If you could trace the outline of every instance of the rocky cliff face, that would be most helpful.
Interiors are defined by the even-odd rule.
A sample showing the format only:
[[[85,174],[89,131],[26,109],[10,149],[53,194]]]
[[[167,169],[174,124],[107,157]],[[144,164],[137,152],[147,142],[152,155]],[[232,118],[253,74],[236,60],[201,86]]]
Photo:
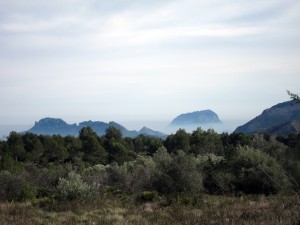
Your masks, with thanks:
[[[238,132],[242,132],[247,134],[262,133],[267,133],[277,135],[281,135],[285,136],[291,133],[298,134],[300,129],[300,104],[295,101],[290,101],[281,103],[275,105],[270,108],[263,111],[262,114],[256,117],[247,123],[239,127],[234,131]]]
[[[217,114],[211,110],[204,110],[200,111],[197,111],[189,113],[182,114],[178,116],[171,122],[171,126],[188,126],[199,125],[199,126],[208,124],[213,123],[221,123],[221,122]]]

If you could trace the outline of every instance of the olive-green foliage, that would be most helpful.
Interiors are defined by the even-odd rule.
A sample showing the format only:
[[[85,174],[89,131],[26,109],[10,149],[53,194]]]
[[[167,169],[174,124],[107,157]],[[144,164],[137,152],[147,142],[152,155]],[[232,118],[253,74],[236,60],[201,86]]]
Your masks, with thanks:
[[[42,157],[41,155],[41,160],[43,164],[45,164],[53,162],[58,162],[63,163],[64,161],[69,155],[64,145],[64,141],[62,137],[58,135],[53,135],[52,137],[48,136],[42,136],[41,139],[43,146],[44,151]]]
[[[101,186],[105,186],[109,185],[110,176],[109,175],[109,167],[110,169],[111,165],[106,165],[98,164],[87,168],[83,170],[82,175],[83,180],[88,184],[91,185],[94,183],[95,183]]]
[[[222,156],[217,156],[213,154],[205,154],[207,155],[198,156],[197,158],[199,165],[199,166],[203,172],[204,175],[203,184],[206,191],[207,192],[211,194],[228,194],[233,192],[234,191],[234,187],[233,182],[235,178],[235,177],[230,170],[226,161],[224,157]]]
[[[285,173],[289,179],[290,182],[294,191],[300,190],[300,161],[294,160],[287,160],[286,162],[285,160],[283,167],[284,165]]]
[[[17,161],[24,161],[25,159],[25,153],[24,144],[22,138],[22,136],[16,132],[15,133],[14,131],[10,133],[8,138],[7,141],[9,148],[9,152],[13,158]]]
[[[279,160],[285,158],[285,154],[287,151],[287,146],[280,142],[276,140],[277,139],[273,136],[268,137],[268,140],[266,140],[264,136],[260,134],[256,134],[251,142],[250,146],[254,148],[264,152],[270,155]]]
[[[30,133],[27,133],[22,137],[23,141],[25,150],[26,151],[25,156],[25,160],[28,161],[37,163],[44,151],[43,145],[38,136],[38,135]]]
[[[50,197],[54,195],[56,191],[56,188],[59,178],[64,177],[68,174],[69,171],[71,171],[71,168],[68,168],[68,164],[64,165],[58,164],[48,164],[48,166],[43,168],[40,168],[34,165],[30,164],[29,164],[25,166],[26,180],[35,188],[37,195],[37,197]]]
[[[209,129],[205,131],[200,128],[199,128],[192,132],[191,139],[191,152],[197,155],[199,154],[203,154],[212,153],[218,155],[224,155],[224,151],[222,142],[221,137],[220,135],[216,133],[213,129]]]
[[[116,162],[120,165],[125,162],[128,161],[133,160],[132,154],[130,154],[130,153],[126,147],[120,142],[115,142],[111,140],[108,145],[109,159],[110,162]]]
[[[153,155],[159,147],[163,146],[163,141],[161,138],[151,137],[143,135],[140,135],[134,139],[133,142],[135,152],[139,153],[143,153],[151,155]]]
[[[36,195],[36,191],[28,184],[25,184],[20,191],[19,195],[18,196],[18,200],[21,201],[32,200],[34,199]]]
[[[35,196],[35,192],[33,188],[26,182],[23,176],[15,174],[13,174],[8,171],[1,171],[0,174],[0,200],[3,201],[8,201],[15,200],[20,201],[31,200],[36,197]]]
[[[229,146],[237,147],[238,146],[243,146],[250,145],[251,141],[251,136],[249,136],[241,132],[234,132],[229,135],[226,133],[221,134],[221,136],[222,142],[224,147]]]
[[[244,146],[246,147],[238,147],[238,154],[235,158],[231,163],[232,172],[236,177],[235,184],[237,189],[246,193],[267,193],[265,194],[277,193],[288,188],[289,188],[290,184],[288,179],[279,163],[274,158],[263,152],[250,147]]]
[[[108,170],[110,175],[111,183],[115,186],[125,191],[130,193],[151,190],[154,177],[154,173],[155,165],[152,158],[147,156],[139,156],[135,161],[125,162],[121,165],[116,164],[112,164]]]
[[[187,154],[182,151],[178,151],[177,154],[171,156],[164,148],[160,148],[154,155],[154,161],[156,164],[156,169],[154,185],[155,189],[161,193],[167,194],[184,192],[189,193],[196,193],[202,191],[202,176],[201,172],[197,170],[197,162],[196,158],[192,155]]]
[[[122,134],[120,130],[113,126],[109,126],[106,130],[105,138],[110,139],[108,140],[113,140],[120,141],[122,138]]]
[[[6,153],[4,153],[1,158],[0,161],[0,170],[4,170],[12,172],[19,172],[23,170],[23,165],[19,162],[14,160],[10,154]]]
[[[97,195],[99,187],[96,183],[89,185],[82,180],[80,175],[75,173],[74,171],[73,171],[69,173],[67,178],[60,178],[57,187],[57,199],[63,201],[72,201],[76,200],[85,201],[92,201]]]
[[[146,191],[174,196],[179,193],[184,194],[202,193],[219,194],[258,193],[268,194],[292,190],[296,192],[300,190],[300,135],[290,135],[286,137],[275,137],[268,135],[258,135],[250,136],[240,133],[227,133],[219,134],[212,130],[205,131],[199,128],[191,133],[181,129],[164,140],[143,135],[133,138],[123,138],[121,132],[115,128],[107,129],[106,134],[100,137],[89,127],[85,127],[80,132],[79,137],[62,137],[58,135],[49,136],[43,135],[11,133],[7,140],[0,141],[0,191],[2,200],[23,200],[35,198],[45,198],[65,201],[83,199],[87,200],[91,196],[97,192],[93,187],[101,188],[101,193],[111,189],[123,193],[137,194]]]
[[[97,134],[93,131],[91,127],[85,127],[80,130],[79,137],[82,143],[82,152],[84,153],[83,158],[84,161],[91,162],[92,164],[105,163],[106,163],[108,154],[107,153],[107,152],[100,143],[97,137]]]
[[[174,152],[178,150],[182,150],[186,152],[188,152],[190,148],[190,138],[188,133],[183,129],[179,129],[175,134],[172,134],[167,137],[165,141],[165,145],[168,151],[170,152]]]

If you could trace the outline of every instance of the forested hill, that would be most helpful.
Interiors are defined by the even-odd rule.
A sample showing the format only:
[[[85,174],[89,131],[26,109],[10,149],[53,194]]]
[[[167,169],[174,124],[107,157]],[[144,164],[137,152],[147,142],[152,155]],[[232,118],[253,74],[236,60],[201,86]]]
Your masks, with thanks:
[[[111,126],[115,127],[115,128],[119,129],[124,137],[135,137],[141,134],[145,135],[162,137],[167,136],[160,132],[152,130],[149,128],[144,127],[139,131],[131,131],[127,129],[123,126],[115,122],[111,122],[107,123],[98,121],[85,121],[78,124],[69,124],[64,121],[65,120],[53,118],[44,118],[37,122],[36,121],[34,126],[26,132],[37,134],[48,135],[57,135],[68,136],[66,135],[78,136],[80,130],[84,127],[90,127],[95,131],[97,135],[104,135],[107,128]]]

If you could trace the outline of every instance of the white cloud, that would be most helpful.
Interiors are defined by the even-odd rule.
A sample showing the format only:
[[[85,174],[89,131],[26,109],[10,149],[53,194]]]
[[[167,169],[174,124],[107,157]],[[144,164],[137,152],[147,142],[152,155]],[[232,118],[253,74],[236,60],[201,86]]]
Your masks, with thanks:
[[[187,111],[211,107],[223,111],[223,116],[230,117],[230,111],[239,111],[244,117],[253,116],[265,102],[267,106],[285,97],[285,89],[295,90],[299,83],[300,61],[299,2],[292,0],[234,1],[205,0],[147,1],[97,1],[93,0],[43,1],[30,0],[8,1],[0,0],[0,99],[3,104],[0,114],[0,121],[8,115],[23,116],[19,113],[41,115],[47,112],[54,115],[86,115],[87,119],[104,116],[116,120],[124,116],[132,118],[146,116],[154,120],[161,115],[170,116]],[[24,112],[20,109],[29,104],[29,109]]]

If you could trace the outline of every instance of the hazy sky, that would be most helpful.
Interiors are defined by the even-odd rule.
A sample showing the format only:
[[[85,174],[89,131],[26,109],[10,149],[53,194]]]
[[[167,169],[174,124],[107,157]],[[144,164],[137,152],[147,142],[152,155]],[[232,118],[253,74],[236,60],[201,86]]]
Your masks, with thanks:
[[[244,119],[248,120],[261,113],[263,109],[289,99],[286,93],[286,89],[296,93],[300,91],[300,0],[294,0],[113,0],[0,0],[0,124],[29,124],[44,117],[59,117],[71,123],[84,120],[121,121],[170,120],[180,113],[206,109],[212,109],[224,120]]]

